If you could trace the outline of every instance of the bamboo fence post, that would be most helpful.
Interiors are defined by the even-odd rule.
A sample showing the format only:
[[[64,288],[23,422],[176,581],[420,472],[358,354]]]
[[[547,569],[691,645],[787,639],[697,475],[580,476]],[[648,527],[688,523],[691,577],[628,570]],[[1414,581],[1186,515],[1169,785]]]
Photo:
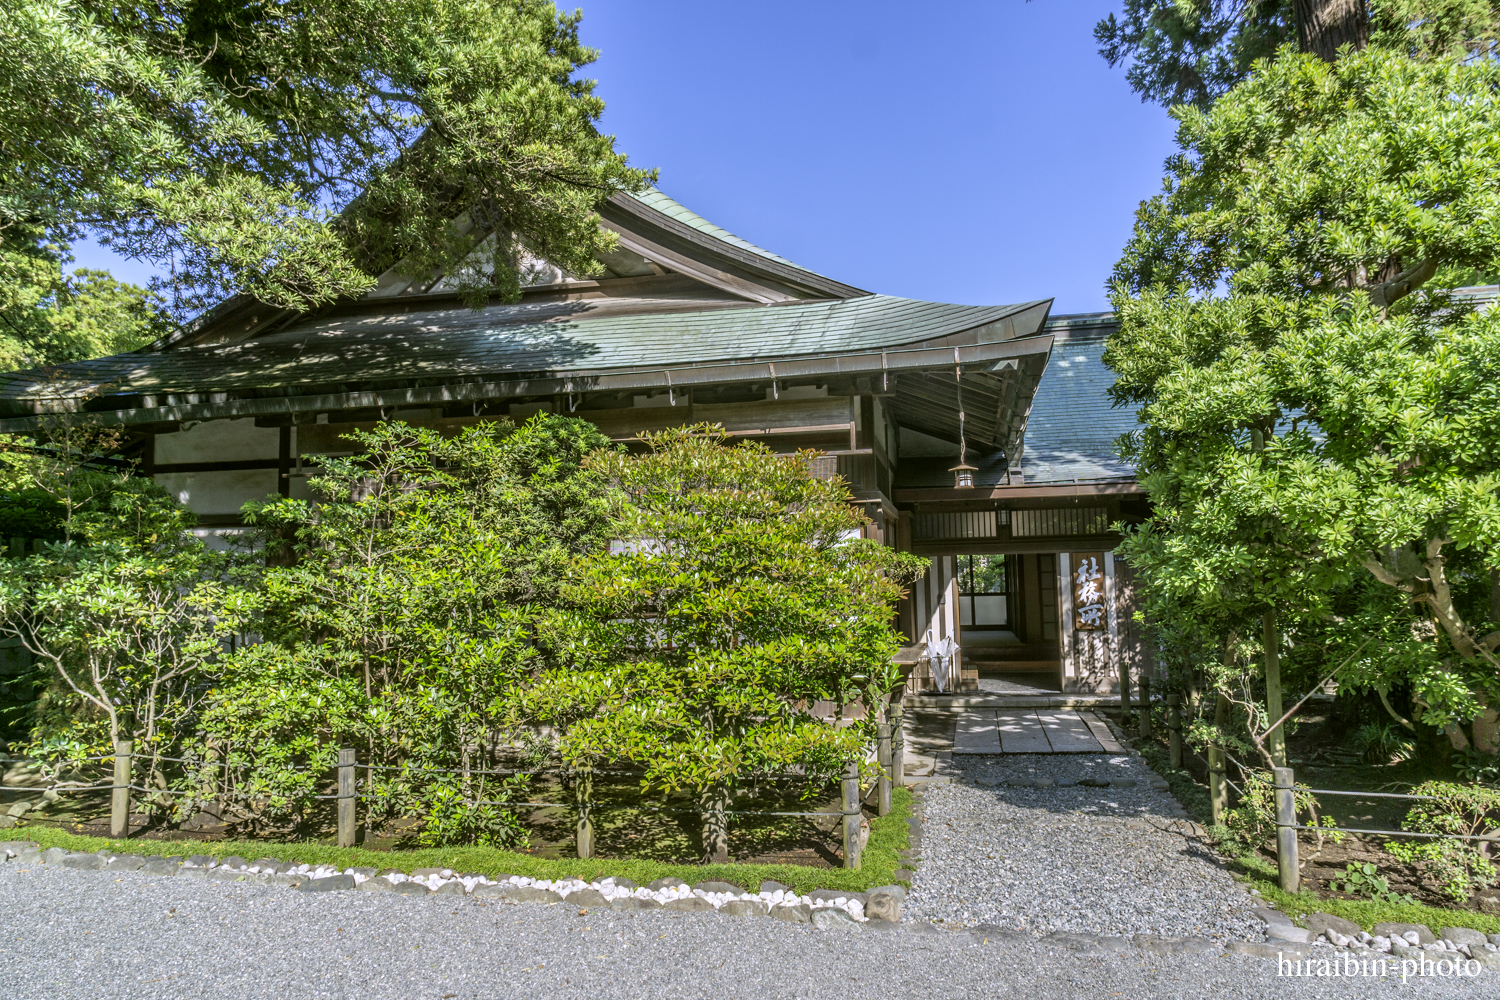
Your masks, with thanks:
[[[859,838],[862,814],[861,814],[859,784],[859,769],[856,763],[850,762],[846,767],[842,783],[844,862],[844,868],[856,869],[860,868],[860,847]]]
[[[1280,888],[1285,892],[1294,894],[1299,891],[1300,883],[1296,821],[1295,790],[1294,774],[1292,768],[1278,767],[1273,769],[1274,778],[1278,868]]]
[[[1173,693],[1167,696],[1166,700],[1168,711],[1169,759],[1172,769],[1182,769],[1182,715],[1180,705],[1180,695]]]
[[[898,702],[890,707],[890,716],[892,731],[892,747],[891,751],[893,772],[893,780],[896,785],[904,785],[904,763],[905,749],[904,726],[904,712],[903,705]]]
[[[877,724],[878,746],[878,761],[881,773],[878,782],[878,814],[884,817],[892,811],[892,736],[891,725],[888,721]]]
[[[1222,826],[1227,808],[1226,770],[1223,750],[1215,744],[1208,747],[1209,784],[1213,825]]]
[[[1150,678],[1143,670],[1140,677],[1139,735],[1143,738],[1150,738],[1152,734],[1152,707],[1150,689]]]
[[[337,828],[338,846],[346,848],[355,846],[356,837],[356,784],[355,775],[356,751],[352,748],[340,748],[338,755],[337,788]]]
[[[110,829],[112,838],[125,838],[129,835],[130,789],[132,770],[133,741],[123,740],[115,742],[114,770],[111,800],[111,814]]]
[[[577,857],[581,859],[591,859],[594,855],[595,837],[591,814],[592,800],[592,768],[584,767],[578,770],[575,788],[577,811],[576,837]]]

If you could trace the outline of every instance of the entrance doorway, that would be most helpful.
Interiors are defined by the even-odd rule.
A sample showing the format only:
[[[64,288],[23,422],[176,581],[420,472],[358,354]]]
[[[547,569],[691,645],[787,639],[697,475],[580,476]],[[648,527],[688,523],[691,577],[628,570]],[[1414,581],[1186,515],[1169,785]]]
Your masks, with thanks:
[[[1057,560],[1054,554],[972,554],[956,555],[959,606],[965,670],[976,672],[980,691],[1023,694],[1061,691],[1061,657],[1058,637]]]

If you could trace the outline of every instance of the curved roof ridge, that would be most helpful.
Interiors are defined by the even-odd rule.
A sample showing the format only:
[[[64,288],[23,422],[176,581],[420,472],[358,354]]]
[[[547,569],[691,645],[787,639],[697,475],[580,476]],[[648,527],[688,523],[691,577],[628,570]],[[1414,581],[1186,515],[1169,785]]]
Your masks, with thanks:
[[[821,277],[828,277],[798,264],[735,235],[699,215],[653,186],[640,193],[628,193],[631,198],[677,221],[709,236],[756,255]]]

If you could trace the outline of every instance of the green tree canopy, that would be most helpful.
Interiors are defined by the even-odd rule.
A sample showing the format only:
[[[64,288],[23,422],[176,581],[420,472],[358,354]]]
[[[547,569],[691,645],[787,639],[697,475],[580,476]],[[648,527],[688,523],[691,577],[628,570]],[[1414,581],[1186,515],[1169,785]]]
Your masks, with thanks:
[[[524,717],[560,728],[562,755],[573,763],[630,762],[643,767],[647,786],[696,794],[703,807],[705,855],[712,861],[727,860],[727,803],[735,787],[755,777],[800,767],[814,785],[860,755],[869,734],[857,727],[830,725],[810,714],[819,700],[841,705],[863,698],[873,709],[897,683],[892,657],[899,643],[891,612],[903,584],[920,572],[919,560],[857,536],[866,519],[850,506],[845,484],[812,477],[808,455],[776,456],[756,443],[727,447],[721,428],[695,427],[645,436],[645,454],[595,453],[589,467],[615,490],[619,503],[614,547],[585,556],[574,569],[561,609],[540,637],[552,662],[527,685],[521,706]]]
[[[1158,509],[1150,524],[1125,546],[1166,598],[1229,617],[1280,604],[1317,619],[1357,612],[1336,608],[1331,589],[1356,575],[1399,593],[1407,610],[1363,629],[1381,637],[1346,680],[1378,686],[1411,684],[1428,721],[1466,743],[1459,726],[1500,690],[1499,636],[1486,637],[1488,572],[1500,568],[1500,419],[1494,387],[1500,316],[1475,313],[1448,291],[1500,263],[1500,72],[1495,62],[1416,61],[1376,49],[1331,63],[1292,54],[1266,64],[1207,110],[1180,106],[1179,153],[1169,161],[1165,193],[1141,205],[1135,233],[1116,270],[1113,302],[1122,324],[1105,357],[1119,377],[1112,391],[1118,403],[1139,406],[1145,428],[1128,446]],[[1422,664],[1402,650],[1407,639],[1425,636],[1433,655]],[[1401,608],[1376,597],[1370,607]]]
[[[57,364],[126,352],[142,347],[166,333],[170,326],[160,296],[142,288],[117,281],[104,271],[83,269],[65,273],[60,255],[42,251],[27,255],[16,254],[11,261],[21,269],[11,274],[11,281],[0,283],[0,372]]]
[[[267,640],[232,659],[223,687],[203,712],[204,746],[216,745],[247,769],[248,788],[276,795],[293,812],[307,805],[313,780],[295,766],[299,758],[329,765],[342,744],[358,747],[362,758],[385,766],[374,789],[376,813],[425,815],[425,836],[442,840],[501,841],[519,832],[512,817],[488,804],[502,791],[482,773],[509,739],[508,692],[533,668],[537,616],[556,601],[572,558],[607,544],[608,511],[596,476],[582,468],[584,457],[610,442],[586,421],[542,414],[521,426],[485,421],[451,438],[393,421],[353,435],[355,456],[321,458],[310,501],[282,498],[246,506],[246,520],[261,529],[268,550],[259,627]],[[401,769],[421,766],[455,769],[452,783]]]
[[[1249,76],[1257,59],[1273,58],[1285,45],[1332,60],[1340,45],[1349,44],[1358,49],[1368,44],[1424,59],[1490,51],[1500,36],[1500,6],[1490,0],[1125,0],[1120,14],[1104,18],[1094,27],[1100,53],[1112,66],[1125,65],[1128,83],[1145,100],[1169,106],[1186,103],[1205,107]]]
[[[542,0],[292,0],[180,0],[119,4],[77,0],[20,0],[0,20],[0,156],[8,167],[0,184],[0,286],[15,281],[41,249],[66,247],[89,233],[125,256],[167,268],[178,308],[192,310],[236,291],[296,309],[367,289],[379,273],[399,262],[415,276],[441,267],[475,296],[516,291],[521,248],[581,274],[594,270],[593,252],[611,245],[592,210],[610,193],[645,182],[595,127],[604,105],[577,71],[596,56],[578,40],[579,14],[564,15]]]

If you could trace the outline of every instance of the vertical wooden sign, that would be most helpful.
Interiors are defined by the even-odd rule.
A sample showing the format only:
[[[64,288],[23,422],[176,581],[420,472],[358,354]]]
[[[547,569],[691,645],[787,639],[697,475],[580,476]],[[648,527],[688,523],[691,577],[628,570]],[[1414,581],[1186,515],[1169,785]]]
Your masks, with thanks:
[[[1094,552],[1073,553],[1072,584],[1074,629],[1078,631],[1102,631],[1108,627],[1106,603],[1104,562],[1102,553]]]

